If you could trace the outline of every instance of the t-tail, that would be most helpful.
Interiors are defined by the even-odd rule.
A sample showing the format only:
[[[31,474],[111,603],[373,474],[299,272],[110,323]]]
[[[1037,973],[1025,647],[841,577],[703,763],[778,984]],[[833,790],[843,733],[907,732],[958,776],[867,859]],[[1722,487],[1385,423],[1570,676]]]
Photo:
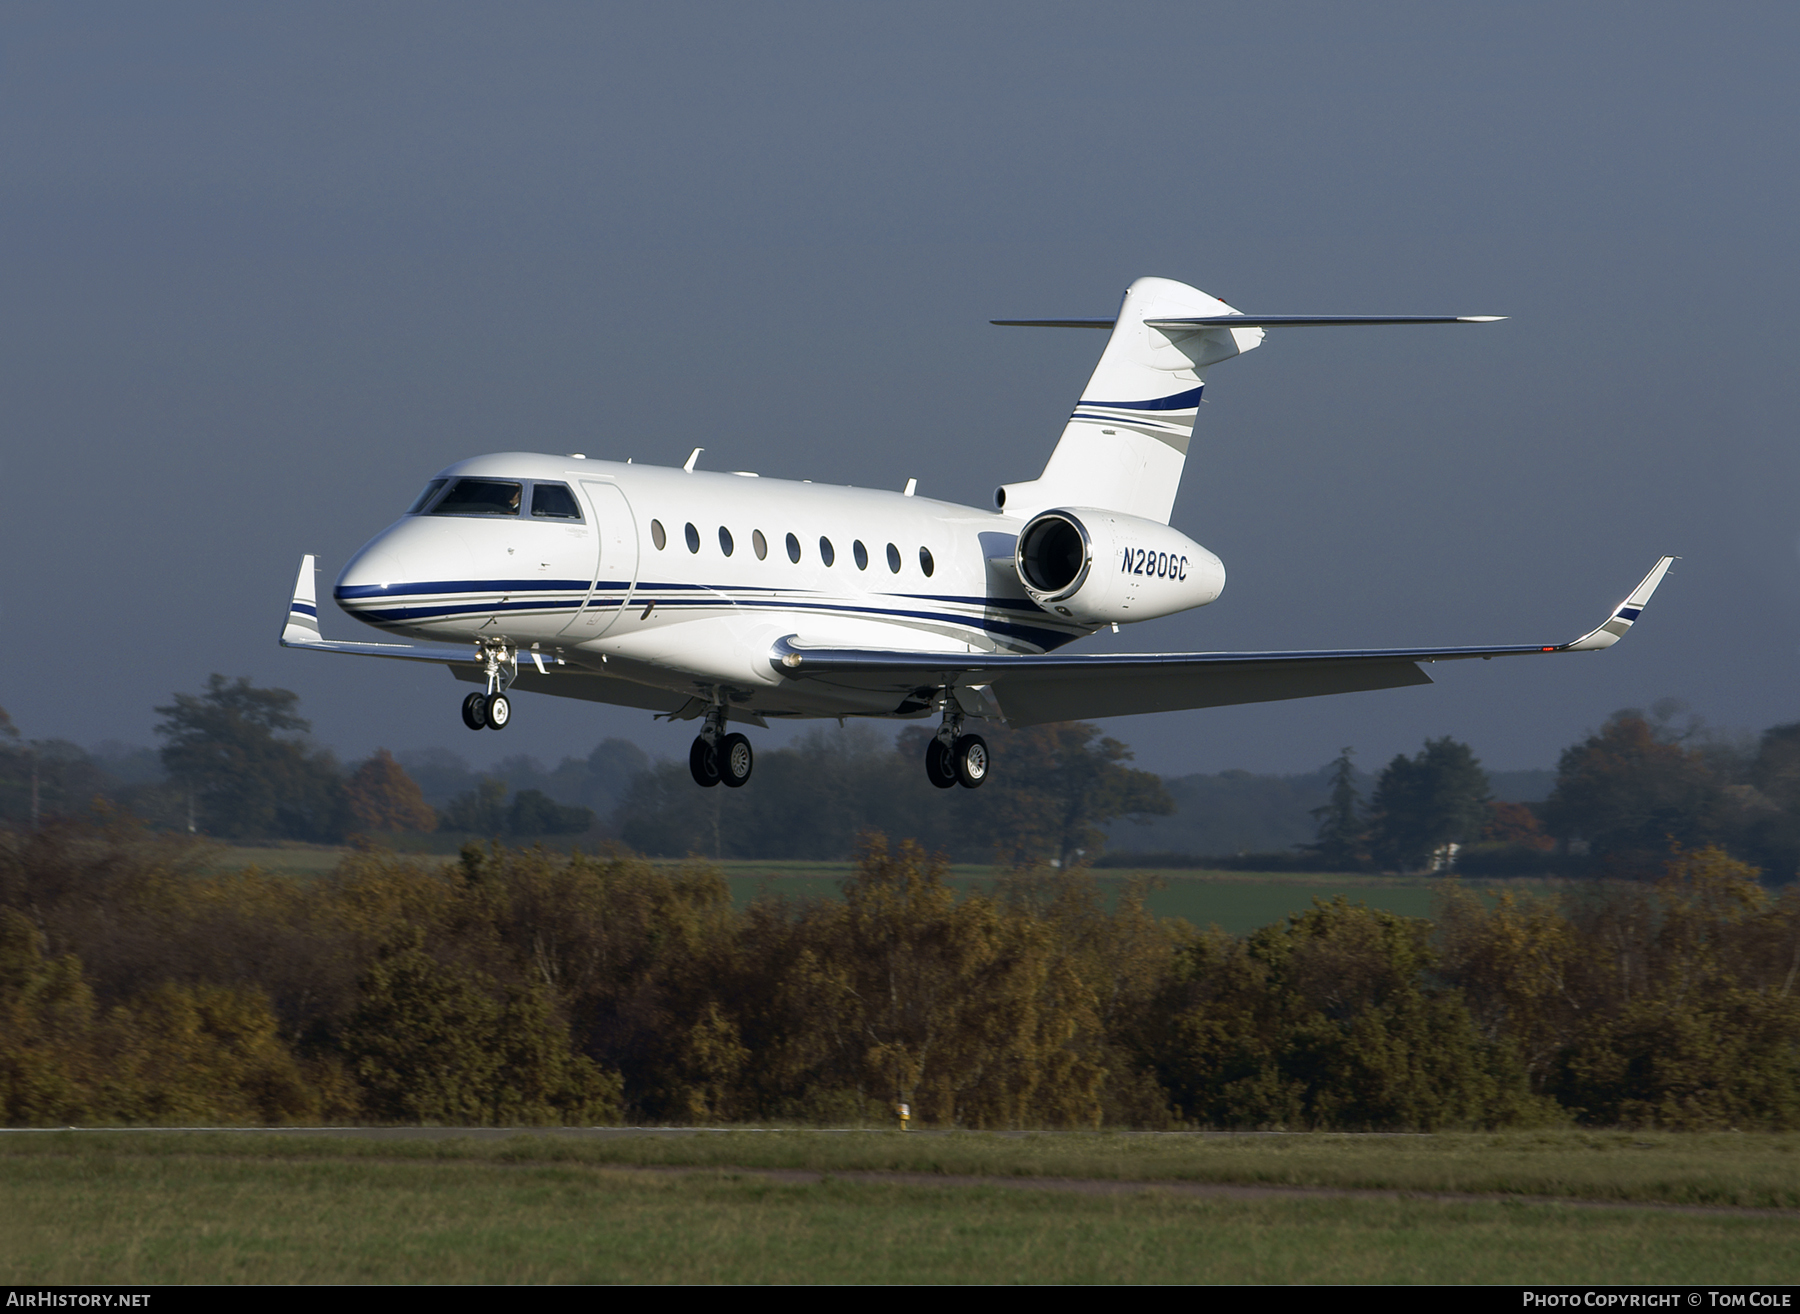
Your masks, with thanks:
[[[1170,520],[1209,368],[1261,345],[1265,328],[1492,322],[1498,316],[1260,316],[1246,314],[1195,288],[1169,279],[1146,277],[1130,284],[1115,320],[993,320],[1004,326],[1110,328],[1108,343],[1040,478],[1001,486],[996,503],[1009,514],[1028,518],[1046,508],[1076,506],[1101,508],[1165,524]]]

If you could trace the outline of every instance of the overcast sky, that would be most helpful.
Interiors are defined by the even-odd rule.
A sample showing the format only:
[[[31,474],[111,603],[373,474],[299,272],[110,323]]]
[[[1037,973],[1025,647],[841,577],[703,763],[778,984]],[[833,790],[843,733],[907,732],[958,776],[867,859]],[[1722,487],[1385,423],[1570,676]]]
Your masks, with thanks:
[[[1173,523],[1224,558],[1231,583],[1214,606],[1088,641],[1090,651],[1561,642],[1596,624],[1664,551],[1684,556],[1627,642],[1605,654],[1438,666],[1437,686],[1111,723],[1157,771],[1307,770],[1353,744],[1366,764],[1452,733],[1494,768],[1538,767],[1616,708],[1677,696],[1715,724],[1751,730],[1800,718],[1800,528],[1794,316],[1800,9],[1790,5],[608,4],[210,6],[10,4],[0,14],[0,517],[6,706],[28,737],[153,742],[154,706],[216,671],[298,691],[319,739],[344,755],[442,744],[481,762],[523,751],[552,762],[614,734],[674,755],[693,733],[637,713],[526,695],[504,735],[462,729],[458,685],[440,670],[279,650],[275,642],[300,554],[317,552],[327,580],[446,463],[490,450],[545,450],[677,464],[697,445],[707,466],[892,488],[985,506],[996,483],[1037,475],[1103,343],[1100,334],[989,328],[991,317],[1110,317],[1128,281],[1147,273],[1188,281],[1252,313],[1507,314],[1479,329],[1291,330],[1213,371]],[[329,606],[326,636],[373,637]]]

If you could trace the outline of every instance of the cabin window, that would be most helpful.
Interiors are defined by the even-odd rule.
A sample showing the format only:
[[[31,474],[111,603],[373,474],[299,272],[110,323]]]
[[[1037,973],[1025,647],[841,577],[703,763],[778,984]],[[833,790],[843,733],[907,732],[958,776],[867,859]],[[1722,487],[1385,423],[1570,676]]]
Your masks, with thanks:
[[[566,485],[555,483],[536,483],[533,487],[531,513],[534,518],[548,518],[578,520],[582,519],[579,507],[571,491]]]
[[[934,561],[929,549],[922,546],[919,552],[920,565],[923,572],[927,577],[933,576],[934,568]]]
[[[433,508],[431,515],[515,516],[519,514],[523,484],[517,482],[467,478],[458,480]]]
[[[700,538],[698,530],[692,522],[688,522],[685,526],[685,539],[690,553],[698,553],[700,545]]]
[[[449,481],[445,478],[438,478],[431,481],[408,509],[407,514],[417,514],[423,511],[426,506],[431,500]]]
[[[868,563],[868,551],[861,540],[856,540],[853,544],[853,556],[858,570],[866,570]]]
[[[835,555],[833,546],[828,538],[821,536],[819,543],[819,551],[823,564],[828,567],[834,565]]]
[[[895,543],[888,543],[886,550],[887,559],[891,573],[898,574],[901,568],[901,555]]]
[[[790,532],[786,537],[786,550],[791,562],[798,563],[801,558],[801,548],[797,537]]]
[[[758,560],[766,560],[768,549],[766,539],[760,530],[753,530],[752,545]]]
[[[732,536],[727,528],[720,526],[718,533],[719,541],[722,553],[727,557],[732,556],[734,549],[734,542]]]
[[[665,530],[660,521],[653,519],[651,523],[651,536],[655,548],[660,551],[666,547],[667,536]]]

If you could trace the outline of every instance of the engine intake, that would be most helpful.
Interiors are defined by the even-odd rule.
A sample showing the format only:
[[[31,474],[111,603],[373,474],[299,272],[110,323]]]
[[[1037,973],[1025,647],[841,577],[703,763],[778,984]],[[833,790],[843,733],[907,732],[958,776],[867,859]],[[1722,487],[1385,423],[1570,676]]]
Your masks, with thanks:
[[[1089,508],[1055,508],[1032,517],[1018,537],[1014,561],[1027,594],[1040,606],[1082,623],[1098,625],[1159,617],[1209,603],[1221,594],[1225,580],[1224,566],[1213,553],[1166,525],[1121,513]]]
[[[1037,601],[1059,600],[1078,590],[1092,566],[1091,545],[1086,531],[1079,520],[1058,512],[1047,512],[1034,519],[1019,537],[1017,547],[1017,563],[1020,575]]]

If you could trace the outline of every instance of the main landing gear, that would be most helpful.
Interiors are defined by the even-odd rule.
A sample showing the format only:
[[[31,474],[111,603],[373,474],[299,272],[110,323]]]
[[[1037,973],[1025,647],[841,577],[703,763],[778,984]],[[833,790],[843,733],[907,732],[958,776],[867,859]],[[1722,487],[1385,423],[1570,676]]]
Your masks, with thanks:
[[[945,790],[959,784],[966,788],[978,788],[988,776],[991,763],[987,744],[980,735],[962,733],[962,716],[952,696],[946,699],[943,724],[937,734],[927,745],[925,758],[926,772],[931,785]]]
[[[750,742],[742,733],[723,733],[724,705],[716,705],[708,712],[705,726],[690,748],[690,771],[695,782],[703,788],[721,784],[738,789],[748,782],[753,770],[754,757]]]
[[[502,641],[485,641],[482,646],[482,656],[485,662],[486,690],[469,694],[463,701],[461,711],[464,724],[473,731],[487,728],[498,730],[505,728],[511,718],[510,700],[506,692],[517,675],[517,652]]]

